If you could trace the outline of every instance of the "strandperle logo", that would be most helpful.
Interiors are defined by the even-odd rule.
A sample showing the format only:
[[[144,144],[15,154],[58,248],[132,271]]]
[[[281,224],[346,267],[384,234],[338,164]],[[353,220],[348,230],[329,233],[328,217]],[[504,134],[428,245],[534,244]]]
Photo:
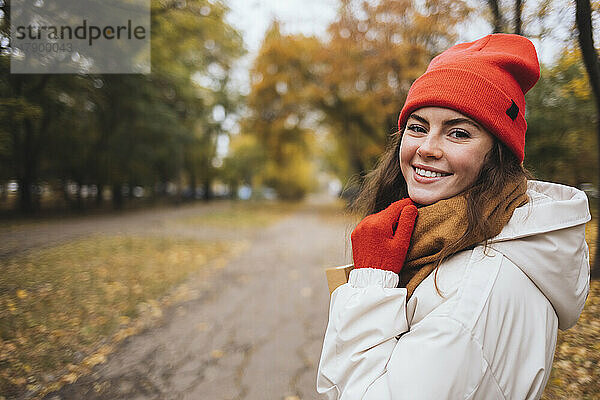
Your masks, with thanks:
[[[138,25],[134,27],[131,20],[128,20],[126,25],[118,26],[107,26],[101,27],[89,24],[85,18],[81,24],[75,27],[69,26],[31,26],[16,26],[16,39],[46,40],[72,40],[74,39],[87,40],[90,47],[94,40],[103,39],[110,40],[115,39],[119,40],[124,39],[130,40],[134,39],[141,40],[146,39],[146,31],[145,27]]]
[[[11,73],[150,73],[150,0],[11,0]]]

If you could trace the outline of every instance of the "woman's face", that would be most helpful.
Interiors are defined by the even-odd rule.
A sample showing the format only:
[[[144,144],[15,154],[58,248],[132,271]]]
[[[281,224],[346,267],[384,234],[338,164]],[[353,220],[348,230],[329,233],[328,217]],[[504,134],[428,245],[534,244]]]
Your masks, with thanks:
[[[399,157],[401,171],[406,181],[410,198],[416,203],[423,205],[432,204],[440,200],[449,198],[464,191],[475,183],[487,154],[491,149],[494,142],[493,136],[471,118],[451,109],[436,107],[424,107],[415,111],[409,116],[402,138]]]

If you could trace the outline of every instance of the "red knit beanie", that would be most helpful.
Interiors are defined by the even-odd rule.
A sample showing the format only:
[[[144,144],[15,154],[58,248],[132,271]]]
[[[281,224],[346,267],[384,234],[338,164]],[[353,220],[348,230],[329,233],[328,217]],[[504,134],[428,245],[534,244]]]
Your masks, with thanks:
[[[426,106],[434,106],[454,109],[474,119],[510,148],[522,163],[524,156],[525,134],[527,126],[524,116],[525,110],[525,93],[535,85],[540,75],[540,69],[536,51],[532,42],[523,36],[511,34],[492,34],[472,42],[457,44],[435,57],[429,65],[425,73],[414,82],[409,91],[398,121],[398,127],[402,131],[410,114],[417,109]]]

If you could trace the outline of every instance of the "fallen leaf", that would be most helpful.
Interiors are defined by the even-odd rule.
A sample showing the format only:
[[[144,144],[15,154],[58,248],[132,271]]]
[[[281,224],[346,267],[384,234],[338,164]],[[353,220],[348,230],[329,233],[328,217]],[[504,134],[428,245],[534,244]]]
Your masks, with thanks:
[[[98,364],[103,364],[106,360],[106,358],[104,354],[100,354],[96,353],[88,357],[84,360],[83,364],[91,368],[92,367]]]
[[[224,354],[225,353],[221,350],[216,349],[211,352],[211,357],[217,359],[222,358]]]
[[[71,373],[66,375],[65,375],[60,379],[64,382],[70,384],[74,383],[78,378],[77,374],[73,373]]]

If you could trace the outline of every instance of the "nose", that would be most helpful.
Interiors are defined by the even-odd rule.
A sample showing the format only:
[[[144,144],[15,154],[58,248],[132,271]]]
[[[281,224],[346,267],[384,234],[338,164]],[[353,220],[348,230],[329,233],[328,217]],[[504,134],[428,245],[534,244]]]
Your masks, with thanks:
[[[443,154],[439,141],[439,137],[434,132],[430,132],[424,139],[421,143],[416,152],[420,156],[424,158],[433,158],[437,159],[441,158]]]

